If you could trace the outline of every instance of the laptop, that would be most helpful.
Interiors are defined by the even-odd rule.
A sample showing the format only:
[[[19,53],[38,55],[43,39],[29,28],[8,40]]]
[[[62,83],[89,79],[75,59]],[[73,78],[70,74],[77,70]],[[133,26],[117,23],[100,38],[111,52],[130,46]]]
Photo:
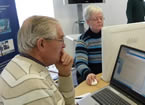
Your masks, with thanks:
[[[124,45],[121,45],[118,54],[114,68],[109,86],[103,88],[84,98],[80,101],[77,103],[80,105],[145,105],[145,51],[141,51],[141,50]]]

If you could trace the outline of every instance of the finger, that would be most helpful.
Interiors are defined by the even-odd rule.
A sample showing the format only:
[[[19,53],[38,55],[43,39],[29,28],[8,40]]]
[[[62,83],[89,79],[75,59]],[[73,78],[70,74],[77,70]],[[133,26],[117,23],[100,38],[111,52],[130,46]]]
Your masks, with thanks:
[[[96,75],[92,73],[90,75],[92,80],[96,79]]]
[[[61,60],[61,62],[64,62],[65,58],[66,54],[65,56],[65,53],[62,53]]]
[[[66,65],[71,61],[71,58],[67,55],[64,59],[64,60],[63,64]]]
[[[93,81],[93,80],[92,76],[90,76],[89,81],[90,85]]]
[[[96,75],[92,76],[92,79],[95,80],[96,79]]]
[[[61,62],[64,63],[70,62],[69,61],[70,58],[68,57],[70,57],[63,49],[62,53]]]
[[[91,85],[91,82],[88,78],[86,81],[88,85]]]
[[[91,73],[89,76],[90,81],[91,80],[93,80],[93,75]]]
[[[67,65],[71,63],[72,64],[73,62],[73,58],[72,57],[68,55],[65,59],[66,60],[62,63],[65,65]]]

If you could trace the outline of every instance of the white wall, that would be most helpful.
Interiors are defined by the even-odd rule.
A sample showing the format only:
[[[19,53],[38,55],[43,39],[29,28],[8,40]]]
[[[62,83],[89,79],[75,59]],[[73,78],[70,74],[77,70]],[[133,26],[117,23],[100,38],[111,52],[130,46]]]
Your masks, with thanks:
[[[79,33],[78,31],[79,27],[78,29],[78,24],[77,24],[74,22],[78,20],[77,13],[77,5],[75,4],[69,5],[65,5],[63,4],[63,0],[53,0],[54,4],[54,13],[55,17],[59,20],[63,28],[65,34],[74,34]],[[97,6],[101,7],[103,9],[105,20],[104,24],[105,26],[112,25],[121,24],[125,24],[127,23],[126,14],[126,10],[127,0],[105,0],[106,2],[102,4],[94,4]],[[83,7],[85,7],[89,4],[83,4]]]
[[[65,34],[75,34],[79,33],[79,28],[77,23],[74,23],[78,20],[77,13],[77,5],[75,4],[69,5],[65,5],[63,4],[63,0],[15,0],[16,2],[16,7],[17,9],[20,26],[21,26],[22,22],[28,17],[34,15],[44,15],[53,17],[57,18],[60,22],[63,28]],[[119,24],[124,24],[127,22],[126,17],[126,8],[127,0],[106,0],[106,2],[102,4],[95,4],[96,6],[100,6],[103,10],[105,18],[105,26]],[[83,4],[83,7],[85,7],[89,4]],[[87,26],[85,23],[85,27],[87,28]]]
[[[16,4],[17,11],[20,27],[21,25],[25,19],[33,15],[42,15],[47,16],[54,17],[54,11],[53,4],[53,0],[15,0]]]
[[[52,1],[54,2],[54,14],[56,18],[60,21],[61,25],[63,28],[65,34],[71,34],[75,32],[75,34],[77,30],[76,29],[78,28],[76,24],[74,23],[77,19],[77,10],[76,5],[65,5],[63,4],[63,0],[56,0]]]

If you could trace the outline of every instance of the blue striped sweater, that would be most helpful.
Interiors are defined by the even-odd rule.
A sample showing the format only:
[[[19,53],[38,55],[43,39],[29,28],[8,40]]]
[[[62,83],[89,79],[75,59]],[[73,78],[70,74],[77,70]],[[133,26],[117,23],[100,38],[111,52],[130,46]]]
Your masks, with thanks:
[[[92,32],[89,28],[86,32],[79,37],[76,47],[75,62],[75,66],[77,70],[77,76],[78,82],[81,82],[86,79],[86,78],[89,73],[99,74],[98,73],[102,72],[102,63],[101,46],[101,31],[97,33]]]

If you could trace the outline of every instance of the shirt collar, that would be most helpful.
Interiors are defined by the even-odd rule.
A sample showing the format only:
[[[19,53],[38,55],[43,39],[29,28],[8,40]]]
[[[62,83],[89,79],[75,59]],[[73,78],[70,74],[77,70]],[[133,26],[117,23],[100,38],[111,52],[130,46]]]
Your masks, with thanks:
[[[22,56],[32,60],[39,64],[43,66],[46,66],[44,64],[35,58],[27,54],[21,53],[20,52],[20,56]]]

